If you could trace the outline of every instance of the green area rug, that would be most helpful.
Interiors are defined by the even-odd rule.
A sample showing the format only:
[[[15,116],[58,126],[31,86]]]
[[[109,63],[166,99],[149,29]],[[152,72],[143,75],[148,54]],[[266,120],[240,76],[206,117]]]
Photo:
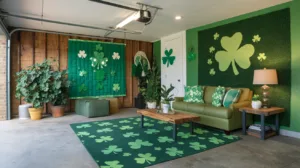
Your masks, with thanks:
[[[97,163],[102,168],[138,168],[145,167],[163,162],[198,153],[236,141],[240,139],[239,137],[232,135],[228,136],[219,131],[201,128],[196,125],[194,131],[196,135],[190,135],[190,124],[186,123],[178,126],[178,134],[177,142],[174,142],[172,138],[172,124],[157,120],[145,117],[144,128],[139,127],[141,119],[138,117],[133,117],[131,118],[127,118],[103,121],[71,124],[72,128],[82,143]]]

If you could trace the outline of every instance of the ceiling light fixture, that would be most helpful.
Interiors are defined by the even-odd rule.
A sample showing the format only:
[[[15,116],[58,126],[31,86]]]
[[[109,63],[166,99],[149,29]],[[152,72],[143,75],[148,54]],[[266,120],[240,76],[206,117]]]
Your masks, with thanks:
[[[176,16],[175,19],[177,20],[181,20],[183,18],[180,16]]]
[[[126,25],[131,22],[140,18],[140,11],[136,12],[130,16],[128,17],[117,25],[116,28],[116,29],[124,27]]]

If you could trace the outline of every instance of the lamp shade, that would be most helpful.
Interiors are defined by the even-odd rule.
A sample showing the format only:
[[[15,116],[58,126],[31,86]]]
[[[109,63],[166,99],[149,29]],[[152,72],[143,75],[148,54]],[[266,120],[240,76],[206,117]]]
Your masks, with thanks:
[[[277,73],[275,69],[261,69],[257,70],[254,70],[254,73],[253,84],[260,85],[267,85],[278,84],[278,82]]]

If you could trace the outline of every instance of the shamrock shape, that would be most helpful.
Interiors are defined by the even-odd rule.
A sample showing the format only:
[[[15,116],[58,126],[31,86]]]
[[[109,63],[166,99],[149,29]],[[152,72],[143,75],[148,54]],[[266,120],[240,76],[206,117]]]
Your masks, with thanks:
[[[259,35],[254,35],[252,40],[255,44],[256,41],[256,43],[260,42],[261,38]]]
[[[149,164],[151,164],[151,162],[155,162],[156,161],[156,157],[152,156],[152,154],[148,153],[144,154],[138,154],[139,158],[135,158],[136,162],[139,164],[144,164],[146,162]]]
[[[154,150],[159,151],[161,150],[161,147],[155,147]]]
[[[128,120],[123,120],[119,121],[119,123],[130,123],[130,121]]]
[[[238,139],[238,136],[232,135],[223,135],[223,137],[230,140],[237,139]]]
[[[194,49],[195,48],[191,47],[189,53],[188,52],[188,57],[187,57],[189,61],[191,61],[195,59],[196,57],[196,53],[195,55]]]
[[[144,132],[147,134],[155,134],[161,132],[159,130],[153,129],[148,129]]]
[[[136,118],[129,118],[127,119],[133,120]]]
[[[123,156],[126,157],[131,156],[131,154],[129,153],[123,153]]]
[[[217,133],[213,133],[213,135],[218,136],[220,135]]]
[[[113,84],[113,91],[117,92],[118,90],[119,92],[120,88],[119,84]]]
[[[184,145],[184,142],[178,142],[179,145]]]
[[[190,147],[196,150],[206,149],[208,147],[206,145],[202,145],[198,142],[190,142],[189,145],[190,143]]]
[[[102,90],[104,87],[103,83],[97,83],[96,88],[98,90]]]
[[[97,70],[96,73],[95,78],[96,76],[96,80],[100,82],[104,80],[105,78],[105,72],[102,70]]]
[[[259,53],[259,56],[257,57],[259,61],[261,61],[262,63],[262,61],[267,59],[267,55],[266,57],[265,53]]]
[[[108,142],[114,140],[112,139],[115,139],[110,136],[102,136],[98,139],[95,139],[96,143]]]
[[[145,128],[146,127],[150,127],[154,126],[154,124],[148,123],[144,123]]]
[[[108,122],[103,122],[97,125],[100,126],[107,126],[114,125],[112,123]]]
[[[212,53],[216,50],[215,49],[212,45],[209,49],[209,52]]]
[[[198,137],[198,139],[203,140],[207,139],[204,137]]]
[[[214,35],[214,40],[217,40],[219,38],[219,34],[216,32]]]
[[[138,121],[141,121],[141,118],[137,118],[134,120]],[[147,118],[144,118],[144,122],[145,120]]]
[[[87,91],[88,90],[85,84],[81,84],[78,89],[80,90],[78,91],[82,93]]]
[[[79,50],[78,57],[83,59],[86,58],[87,55],[84,50]]]
[[[190,133],[179,132],[178,134],[177,132],[177,135],[184,139],[186,139],[192,136]]]
[[[78,131],[77,136],[81,137],[85,136],[89,136],[91,134],[85,131],[83,132],[79,132]]]
[[[156,123],[161,124],[167,124],[167,122],[163,121],[159,121]]]
[[[97,46],[96,44],[96,50],[100,51],[104,48],[100,45],[102,44],[98,44]]]
[[[134,128],[130,126],[129,126],[123,126],[119,128],[122,130],[130,130]]]
[[[168,68],[170,66],[168,65],[173,65],[174,62],[176,57],[175,56],[171,56],[173,52],[173,49],[167,50],[166,48],[165,52],[165,56],[163,57],[162,58],[163,64],[165,65],[166,63]]]
[[[132,124],[136,125],[139,123],[135,122]]]
[[[210,137],[209,140],[209,142],[216,144],[221,144],[225,142],[221,139],[215,138],[217,137]]]
[[[209,72],[210,75],[213,76],[217,73],[215,71],[214,68],[211,68]]]
[[[79,72],[79,76],[82,76],[80,77],[85,76],[87,75],[87,72],[84,70],[82,70]]]
[[[194,133],[201,134],[201,135],[205,133],[208,133],[209,131],[199,128],[195,128],[197,129],[194,129]]]
[[[167,126],[163,128],[166,129],[164,130],[170,131],[174,128],[171,126]]]
[[[111,72],[111,76],[115,76],[116,75],[116,71],[112,70]]]
[[[120,57],[119,53],[115,52],[114,52],[112,56],[112,57],[115,61],[116,59],[119,60],[120,58]]]
[[[219,67],[220,71],[224,72],[225,71],[229,68],[230,64],[232,65],[233,71],[235,75],[239,75],[239,72],[236,66],[237,63],[242,69],[247,69],[249,68],[251,64],[250,59],[253,55],[255,50],[253,45],[251,44],[247,44],[241,47],[240,47],[243,37],[242,33],[238,32],[231,37],[226,36],[222,37],[221,42],[221,46],[225,49],[217,52],[215,56],[216,59],[219,64]]]
[[[105,133],[114,131],[110,128],[105,128],[103,129],[98,129],[97,132],[100,133],[104,132]]]
[[[118,125],[113,125],[113,127],[118,127]]]
[[[104,168],[123,168],[124,166],[125,165],[121,165],[119,161],[115,160],[113,161],[109,161],[103,162],[107,165],[102,165],[99,167]]]
[[[126,137],[126,138],[139,136],[140,134],[132,132],[128,132],[122,135],[125,137]]]
[[[129,145],[131,149],[139,149],[143,146],[152,146],[153,144],[148,141],[143,141],[139,139],[137,139],[133,142],[129,142],[128,145]]]
[[[212,59],[208,59],[207,63],[208,65],[212,65],[213,61],[212,63]]]
[[[170,156],[182,156],[183,155],[183,151],[179,150],[175,147],[170,147],[172,148],[166,148],[166,154],[168,154]]]
[[[96,136],[94,135],[90,135],[89,138],[96,138]]]
[[[94,53],[94,57],[91,57],[90,59],[92,63],[92,65],[91,63],[92,67],[99,69],[102,68],[102,69],[107,66],[108,58],[105,57],[103,52],[99,52],[95,51]]]
[[[158,141],[161,143],[169,142],[170,143],[174,141],[174,140],[166,136],[160,136],[159,138],[158,136]]]
[[[102,149],[103,154],[107,155],[111,153],[117,154],[118,153],[122,152],[123,151],[121,147],[120,149],[117,145],[109,145],[111,146],[107,146],[109,147],[107,148],[103,150]]]
[[[187,128],[191,126],[190,125],[189,123],[185,123],[183,124],[182,125],[182,126]]]
[[[93,127],[89,124],[82,124],[78,126],[75,127],[78,128],[80,129],[81,128],[86,128]]]

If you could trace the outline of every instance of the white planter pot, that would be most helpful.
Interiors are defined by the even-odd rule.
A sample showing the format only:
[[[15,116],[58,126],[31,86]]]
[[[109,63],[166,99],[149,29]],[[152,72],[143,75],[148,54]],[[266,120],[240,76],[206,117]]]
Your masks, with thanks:
[[[255,109],[260,109],[262,105],[262,102],[260,101],[252,101],[252,108]]]
[[[169,111],[170,105],[168,104],[162,104],[163,109],[163,113],[168,113]]]
[[[173,107],[173,102],[175,101],[170,101],[170,109],[173,110],[174,110]]]
[[[156,102],[147,102],[147,107],[150,109],[156,109]]]

